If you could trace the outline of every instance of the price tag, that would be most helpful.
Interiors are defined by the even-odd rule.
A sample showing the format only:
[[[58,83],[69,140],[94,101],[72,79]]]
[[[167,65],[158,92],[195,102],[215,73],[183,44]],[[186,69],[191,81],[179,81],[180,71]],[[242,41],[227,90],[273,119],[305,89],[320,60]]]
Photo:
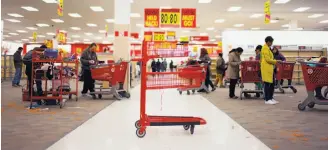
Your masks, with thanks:
[[[154,32],[154,37],[153,41],[165,41],[165,32]]]
[[[160,20],[161,24],[161,27],[180,27],[181,19],[181,14],[180,9],[162,9],[161,12]]]

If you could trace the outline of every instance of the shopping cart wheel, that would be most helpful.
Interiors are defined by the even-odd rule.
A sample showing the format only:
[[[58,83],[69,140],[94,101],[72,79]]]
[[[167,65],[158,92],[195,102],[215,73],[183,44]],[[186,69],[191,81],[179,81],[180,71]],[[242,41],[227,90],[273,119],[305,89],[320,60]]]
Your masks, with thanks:
[[[135,123],[135,127],[138,129],[142,128],[141,127],[140,121],[138,119]]]
[[[194,95],[196,91],[194,90],[192,90],[192,92]]]
[[[125,92],[125,96],[126,98],[130,98],[131,95],[129,94],[131,93]]]
[[[300,111],[304,111],[306,109],[305,105],[304,107],[301,103],[298,105],[298,108]]]
[[[297,89],[293,87],[291,87],[292,91],[295,93],[297,93]]]
[[[69,94],[69,100],[73,99],[72,98],[72,94]]]
[[[143,138],[146,134],[146,130],[142,131],[141,130],[140,128],[136,130],[136,134],[139,138]]]
[[[315,104],[314,102],[310,102],[308,105],[309,108],[314,108]]]
[[[190,95],[190,91],[188,89],[187,94],[188,95]]]
[[[193,134],[194,132],[195,125],[191,125],[190,128],[190,133]]]
[[[180,96],[182,93],[182,91],[179,91]]]
[[[183,125],[183,127],[185,130],[189,130],[190,126],[191,125]]]

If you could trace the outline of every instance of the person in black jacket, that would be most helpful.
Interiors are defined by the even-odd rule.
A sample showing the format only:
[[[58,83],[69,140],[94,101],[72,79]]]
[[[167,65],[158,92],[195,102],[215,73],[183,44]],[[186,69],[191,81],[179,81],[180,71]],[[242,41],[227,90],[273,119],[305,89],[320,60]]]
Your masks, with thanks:
[[[153,73],[156,72],[156,61],[153,59],[151,63],[151,68]]]
[[[96,80],[92,79],[91,73],[90,66],[95,65],[99,62],[98,61],[97,55],[95,51],[97,46],[95,43],[91,43],[88,48],[84,50],[81,56],[80,60],[82,65],[82,69],[84,80],[83,88],[82,92],[81,92],[84,97],[88,91],[88,90],[91,92],[95,92],[94,87],[95,89],[95,81]],[[91,94],[94,100],[96,98],[95,94]]]
[[[158,59],[156,63],[156,70],[157,72],[161,72],[161,63],[159,59]]]
[[[14,54],[13,57],[14,61],[15,73],[12,83],[13,88],[14,87],[18,87],[20,86],[20,82],[22,73],[22,57],[21,55],[23,48],[21,47],[20,46]]]

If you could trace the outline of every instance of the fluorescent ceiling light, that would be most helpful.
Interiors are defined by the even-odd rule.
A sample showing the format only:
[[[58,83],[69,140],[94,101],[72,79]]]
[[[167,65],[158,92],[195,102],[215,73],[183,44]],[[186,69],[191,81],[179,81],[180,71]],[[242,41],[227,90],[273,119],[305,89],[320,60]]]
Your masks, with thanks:
[[[130,16],[132,18],[140,18],[140,14],[138,13],[131,13]]]
[[[228,11],[232,11],[230,12],[238,11],[242,8],[238,6],[235,6],[228,8],[227,12]]]
[[[5,37],[10,37],[12,36],[6,35],[2,35]]]
[[[278,4],[284,4],[289,2],[291,0],[277,0],[273,3]]]
[[[68,13],[68,15],[74,18],[78,18],[82,17],[80,14],[76,13]]]
[[[90,6],[91,10],[95,11],[96,12],[100,12],[105,10],[101,7],[99,6],[91,6],[91,8]]]
[[[47,35],[57,35],[55,33],[49,32],[48,31]]]
[[[72,38],[79,38],[81,36],[77,35],[72,35]]]
[[[214,37],[216,38],[221,38],[222,36],[221,35],[217,35],[217,36]]]
[[[33,37],[29,37],[29,39],[33,39]]]
[[[23,41],[29,41],[29,39],[20,39]]]
[[[37,37],[44,38],[46,36],[42,35],[37,35]]]
[[[94,39],[98,39],[99,40],[103,38],[101,37],[97,37]]]
[[[14,19],[6,19],[7,21],[16,23],[21,22],[21,21]]]
[[[49,25],[47,24],[41,23],[37,23],[39,24],[35,24],[39,27],[49,27]]]
[[[106,33],[106,30],[99,30],[99,33]]]
[[[88,39],[84,39],[84,41],[91,41]]]
[[[90,36],[94,34],[90,33],[85,33],[85,35],[86,35]]]
[[[243,27],[245,25],[243,24],[235,24],[234,27]]]
[[[205,36],[209,34],[207,33],[200,33],[201,36]]]
[[[106,19],[106,22],[110,23],[114,23],[116,21],[113,19]]]
[[[142,24],[136,24],[136,26],[141,27],[145,26]]]
[[[22,33],[27,33],[27,31],[23,30],[16,30],[17,32]]]
[[[77,27],[71,27],[72,30],[81,30],[81,28]]]
[[[211,3],[212,0],[199,0],[198,3]]]
[[[225,19],[217,19],[216,18],[215,23],[221,23],[225,22]]]
[[[87,26],[92,27],[97,27],[97,24],[87,23]]]
[[[42,0],[46,3],[58,3],[58,0]]]
[[[67,31],[63,30],[59,30],[59,32],[67,33]]]
[[[297,12],[303,12],[310,9],[312,7],[302,7],[298,8],[292,11]]]
[[[279,21],[277,20],[270,20],[270,23],[277,23]]]
[[[112,34],[106,36],[109,38],[113,38],[115,36]]]
[[[251,18],[258,18],[263,16],[263,14],[254,14],[249,17]]]
[[[8,33],[8,34],[12,35],[16,35],[15,36],[20,34],[16,33]]]
[[[285,24],[283,25],[282,26],[282,27],[287,28],[291,27],[290,26],[289,24]]]
[[[9,16],[16,17],[25,17],[21,15],[16,13],[8,13]]]
[[[256,28],[251,28],[251,30],[260,30],[260,28],[258,27],[254,27]]]
[[[37,28],[33,27],[26,27],[27,29],[32,30],[37,30]]]
[[[322,20],[324,21],[320,21],[320,23],[328,23],[328,20]]]
[[[63,23],[64,21],[60,19],[50,19],[54,22],[59,23]]]
[[[324,14],[315,14],[308,16],[308,18],[316,18],[324,16]]]
[[[21,8],[26,10],[29,11],[39,11],[39,10],[33,7],[29,6],[22,6]]]
[[[216,29],[213,27],[208,27],[210,28],[207,28],[205,29],[210,31]]]

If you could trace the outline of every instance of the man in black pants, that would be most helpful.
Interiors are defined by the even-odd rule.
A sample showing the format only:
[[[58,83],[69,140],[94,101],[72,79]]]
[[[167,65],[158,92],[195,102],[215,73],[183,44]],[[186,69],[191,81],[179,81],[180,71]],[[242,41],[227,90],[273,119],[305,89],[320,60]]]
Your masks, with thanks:
[[[98,63],[97,55],[95,52],[97,45],[94,43],[92,43],[88,48],[84,50],[82,54],[80,59],[82,66],[83,75],[84,79],[83,89],[81,93],[82,93],[83,96],[85,96],[89,89],[90,92],[94,92],[95,84],[95,80],[92,79],[91,73],[90,66],[95,65]],[[91,94],[94,100],[96,98],[95,94]]]

